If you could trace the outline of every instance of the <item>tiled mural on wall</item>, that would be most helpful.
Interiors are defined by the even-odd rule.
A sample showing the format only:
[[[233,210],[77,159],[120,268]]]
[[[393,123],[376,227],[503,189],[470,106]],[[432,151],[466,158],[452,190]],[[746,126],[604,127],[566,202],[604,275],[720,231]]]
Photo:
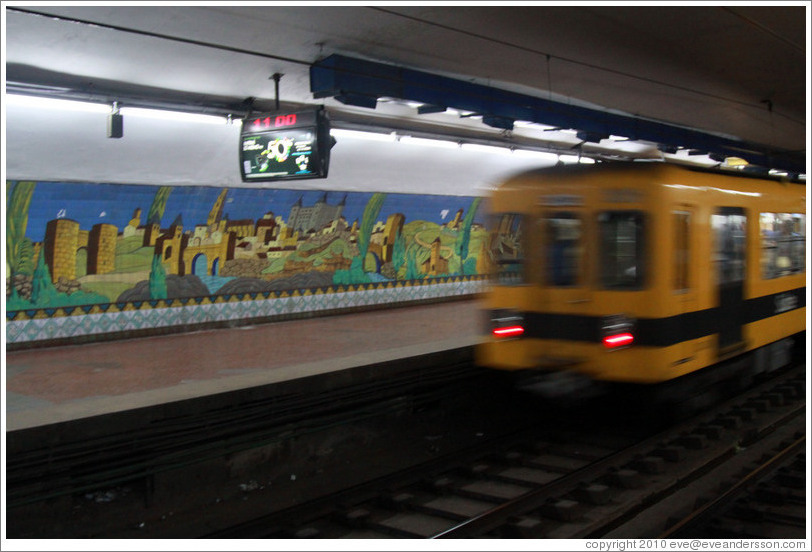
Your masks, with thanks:
[[[323,310],[437,297],[438,290],[447,295],[475,293],[489,271],[488,235],[480,208],[481,198],[403,194],[172,186],[20,181],[6,181],[6,299],[8,343],[35,341],[223,320],[225,310],[231,320],[262,318],[300,310]],[[308,305],[290,306],[292,298],[308,296]]]

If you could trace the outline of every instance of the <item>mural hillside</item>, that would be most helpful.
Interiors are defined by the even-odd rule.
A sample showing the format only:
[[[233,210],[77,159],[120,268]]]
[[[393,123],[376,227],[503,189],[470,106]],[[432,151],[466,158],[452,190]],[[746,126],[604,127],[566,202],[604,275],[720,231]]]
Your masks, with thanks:
[[[179,298],[252,293],[488,273],[487,232],[480,219],[480,198],[376,193],[343,193],[287,190],[16,181],[6,181],[6,229],[7,311],[14,311]]]

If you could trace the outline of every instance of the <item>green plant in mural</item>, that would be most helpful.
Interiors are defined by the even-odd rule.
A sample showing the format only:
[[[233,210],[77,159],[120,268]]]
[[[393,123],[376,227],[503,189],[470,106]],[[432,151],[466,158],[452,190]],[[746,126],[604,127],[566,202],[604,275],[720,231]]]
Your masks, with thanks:
[[[50,272],[44,258],[44,248],[41,248],[36,267],[34,271],[32,283],[32,289],[30,301],[34,306],[50,304],[56,298],[57,292],[53,284]]]
[[[397,273],[406,261],[406,239],[403,233],[399,231],[394,243],[393,246],[392,262],[395,273]]]
[[[336,270],[333,277],[333,283],[340,285],[347,285],[355,283],[368,283],[369,279],[364,272],[360,256],[357,256],[352,259],[350,268],[346,270]]]
[[[367,204],[364,211],[361,225],[359,229],[358,241],[359,253],[361,260],[365,258],[370,241],[371,235],[386,196],[384,193],[375,193],[370,199]]]
[[[481,198],[475,198],[464,218],[460,232],[455,243],[455,252],[460,259],[460,272],[464,275],[466,271],[466,260],[469,254],[469,248],[471,228],[473,223],[474,217],[481,201]],[[468,267],[470,270],[470,263]]]
[[[159,224],[163,216],[168,198],[172,190],[172,187],[162,186],[157,191],[150,208],[147,218],[147,224]]]
[[[346,285],[354,283],[368,283],[370,279],[365,272],[363,268],[369,245],[373,229],[384,201],[386,197],[386,193],[375,193],[368,202],[363,213],[362,220],[358,233],[358,243],[359,255],[353,258],[349,270],[336,270],[333,279],[333,283]]]
[[[418,270],[417,255],[416,250],[413,248],[408,251],[407,256],[407,267],[405,277],[406,280],[410,280],[417,279],[421,278],[419,268]]]
[[[167,294],[166,273],[162,263],[160,255],[154,255],[153,258],[152,265],[149,277],[149,288],[150,298],[154,300],[167,298]]]
[[[30,239],[25,236],[27,228],[29,208],[36,183],[31,181],[22,181],[20,182],[7,182],[6,225],[6,259],[9,276],[12,283],[11,288],[11,297],[18,297],[15,283],[15,275],[19,273],[31,274],[33,270],[34,247]]]

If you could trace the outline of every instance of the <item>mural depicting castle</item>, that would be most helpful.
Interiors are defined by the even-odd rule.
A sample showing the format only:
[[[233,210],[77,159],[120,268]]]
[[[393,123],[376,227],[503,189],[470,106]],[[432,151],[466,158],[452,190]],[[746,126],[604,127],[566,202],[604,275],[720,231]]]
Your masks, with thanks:
[[[6,277],[7,311],[106,303],[261,292],[488,273],[488,232],[477,218],[480,198],[351,192],[332,198],[330,193],[287,190],[245,189],[6,181],[7,250]]]
[[[344,207],[346,202],[346,194],[340,204],[334,206],[327,204],[327,194],[326,191],[313,207],[303,207],[301,195],[296,203],[291,209],[288,219],[288,224],[295,231],[299,231],[302,235],[314,232],[340,219]]]

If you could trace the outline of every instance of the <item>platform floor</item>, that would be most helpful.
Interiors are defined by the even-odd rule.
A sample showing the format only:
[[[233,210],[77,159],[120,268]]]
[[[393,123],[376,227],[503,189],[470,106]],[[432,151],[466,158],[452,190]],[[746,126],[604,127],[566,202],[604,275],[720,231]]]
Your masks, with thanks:
[[[6,352],[6,430],[10,431],[251,387],[471,345],[481,339],[481,324],[477,299],[281,322],[236,328],[62,347]]]

